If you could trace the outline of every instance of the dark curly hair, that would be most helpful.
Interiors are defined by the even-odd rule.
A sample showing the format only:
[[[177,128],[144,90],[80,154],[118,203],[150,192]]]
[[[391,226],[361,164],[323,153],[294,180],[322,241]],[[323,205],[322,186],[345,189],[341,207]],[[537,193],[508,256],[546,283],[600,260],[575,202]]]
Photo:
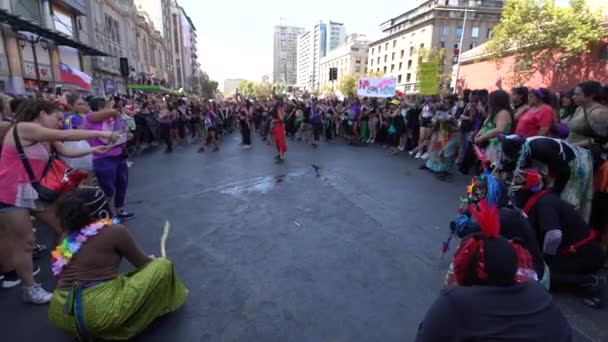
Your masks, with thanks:
[[[101,218],[110,218],[112,215],[111,210],[109,207],[107,198],[102,190],[97,187],[82,187],[65,195],[58,201],[57,210],[57,215],[63,228],[68,234],[78,230],[87,225]]]

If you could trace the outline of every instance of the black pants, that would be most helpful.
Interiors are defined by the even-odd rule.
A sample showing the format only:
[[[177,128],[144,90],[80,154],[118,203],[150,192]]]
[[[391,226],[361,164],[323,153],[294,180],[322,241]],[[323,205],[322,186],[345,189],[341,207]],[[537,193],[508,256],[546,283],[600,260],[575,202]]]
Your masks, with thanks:
[[[575,255],[563,255],[547,256],[546,261],[551,273],[551,282],[557,285],[576,286],[592,283],[594,281],[592,275],[598,271],[603,267],[605,260],[605,255],[602,249],[599,241],[595,240],[588,243],[579,249]]]
[[[241,131],[242,141],[243,145],[251,145],[251,132],[249,126],[246,124],[241,123]]]
[[[323,131],[323,127],[322,123],[314,123],[312,124],[313,128],[313,130],[314,142],[319,141],[321,135]]]
[[[171,124],[169,123],[160,123],[160,136],[162,141],[166,144],[167,148],[167,150],[172,150],[171,131]]]

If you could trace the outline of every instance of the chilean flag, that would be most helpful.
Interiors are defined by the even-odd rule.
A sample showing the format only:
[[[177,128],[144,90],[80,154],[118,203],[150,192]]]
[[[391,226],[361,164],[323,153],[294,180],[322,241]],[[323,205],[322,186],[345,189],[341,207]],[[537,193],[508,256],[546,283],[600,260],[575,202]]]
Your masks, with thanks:
[[[60,72],[60,78],[62,82],[78,86],[84,90],[90,90],[92,79],[89,75],[79,70],[72,68],[68,65],[61,63],[59,64]]]

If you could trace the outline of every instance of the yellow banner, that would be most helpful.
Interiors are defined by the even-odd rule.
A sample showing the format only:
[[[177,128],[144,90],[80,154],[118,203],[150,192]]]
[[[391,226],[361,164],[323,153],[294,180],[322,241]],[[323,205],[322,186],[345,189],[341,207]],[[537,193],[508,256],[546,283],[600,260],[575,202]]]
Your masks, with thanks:
[[[424,62],[419,65],[420,70],[419,77],[419,95],[436,95],[438,91],[439,81],[439,67],[438,62]]]

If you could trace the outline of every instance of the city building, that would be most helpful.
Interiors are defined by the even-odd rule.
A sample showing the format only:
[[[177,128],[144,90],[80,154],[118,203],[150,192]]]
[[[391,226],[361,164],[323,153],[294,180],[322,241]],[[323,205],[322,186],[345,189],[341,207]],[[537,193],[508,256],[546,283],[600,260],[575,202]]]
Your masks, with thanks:
[[[83,60],[90,56],[99,56],[105,54],[103,49],[94,48],[87,25],[88,1],[82,0],[56,1],[42,0],[6,0],[0,2],[0,34],[0,92],[19,93],[31,92],[36,89],[48,90],[60,85],[67,89],[72,88],[79,90],[86,90],[72,84],[66,84],[61,81],[60,72],[60,64],[66,64],[72,69],[80,71],[86,70]]]
[[[240,87],[241,82],[246,81],[243,79],[238,78],[240,79],[225,79],[223,85],[224,90],[223,92],[224,96],[227,96],[236,93],[236,89]]]
[[[346,43],[336,48],[320,60],[320,85],[319,89],[322,91],[329,88],[336,89],[343,77],[347,75],[360,76],[364,76],[368,71],[368,47],[369,41],[365,35],[351,34],[347,37],[345,37]],[[335,83],[329,80],[329,73],[331,68],[337,68],[337,79]]]
[[[320,59],[326,55],[327,49],[327,25],[320,21],[306,31],[298,37],[297,50],[297,86],[310,91],[318,89],[319,85],[319,67]]]
[[[89,16],[91,17],[90,24],[92,43],[106,51],[110,56],[90,59],[93,80],[92,89],[93,94],[101,96],[119,94],[126,94],[128,79],[123,76],[120,71],[120,58],[127,58],[131,78],[137,78],[136,64],[139,57],[136,38],[138,15],[133,0],[90,0]]]
[[[298,36],[304,32],[304,28],[292,26],[278,25],[274,27],[273,56],[273,78],[269,81],[276,82],[281,82],[291,86],[297,83],[297,48]]]
[[[471,50],[487,41],[491,36],[493,27],[499,22],[503,4],[503,0],[417,0],[415,8],[385,22],[380,25],[383,37],[371,43],[369,47],[368,70],[397,78],[398,89],[408,93],[418,93],[419,85],[417,78],[417,70],[419,59],[418,52],[422,50],[438,49],[445,49],[446,54],[443,62],[446,69],[450,70],[446,65],[456,65],[461,52]],[[451,79],[456,79],[453,73]]]
[[[173,70],[174,66],[173,49],[174,46],[172,38],[173,38],[171,27],[171,4],[176,0],[135,0],[135,3],[138,10],[147,12],[149,15],[155,27],[160,33],[163,39],[165,52],[164,69],[165,73],[162,77],[170,84],[174,83],[173,74]]]
[[[346,35],[346,29],[343,23],[339,23],[330,21],[328,26],[327,41],[327,45],[326,52],[328,53],[345,43]]]
[[[137,10],[136,30],[137,58],[133,64],[138,75],[138,80],[142,83],[151,82],[160,84],[160,80],[166,78],[165,69],[165,52],[164,41],[160,32],[156,29],[150,16],[145,12]]]
[[[182,6],[180,7],[181,13],[180,24],[181,22],[182,47],[181,45],[183,60],[182,58],[184,78],[183,83],[180,87],[190,91],[194,91],[195,84],[193,84],[192,79],[197,73],[200,68],[198,61],[197,40],[196,29],[192,22],[191,18],[186,13]],[[197,88],[200,85],[196,85]]]

